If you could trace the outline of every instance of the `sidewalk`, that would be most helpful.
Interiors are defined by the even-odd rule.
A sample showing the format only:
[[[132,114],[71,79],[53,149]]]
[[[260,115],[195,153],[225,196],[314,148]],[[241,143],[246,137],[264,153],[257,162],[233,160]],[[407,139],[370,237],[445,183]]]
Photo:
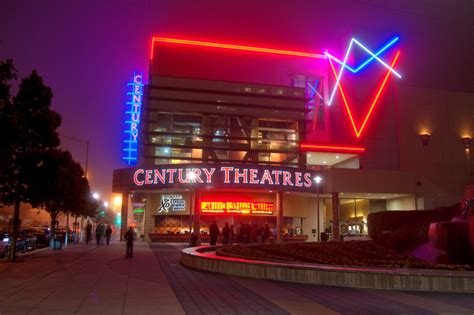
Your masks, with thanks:
[[[158,314],[185,314],[168,282],[161,268],[147,244],[136,241],[133,259],[125,259],[125,244],[116,242],[109,246],[81,245],[71,245],[60,251],[46,250],[23,257],[16,263],[0,262],[0,314]]]

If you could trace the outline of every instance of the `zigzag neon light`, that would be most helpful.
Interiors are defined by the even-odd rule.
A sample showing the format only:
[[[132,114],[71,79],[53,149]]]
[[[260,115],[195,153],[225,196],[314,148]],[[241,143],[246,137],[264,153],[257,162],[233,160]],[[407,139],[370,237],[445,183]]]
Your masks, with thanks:
[[[340,82],[338,82],[338,87],[340,92],[347,112],[352,126],[354,130],[356,136],[358,139],[361,135],[374,109],[381,94],[381,93],[385,86],[391,73],[393,73],[390,69],[385,75],[383,81],[376,94],[372,102],[368,112],[365,117],[363,122],[359,129],[357,128],[354,120],[352,114],[351,110],[343,90],[342,86]],[[398,51],[391,64],[390,68],[394,67],[397,61],[401,51]],[[333,64],[331,58],[329,58],[330,65],[333,73],[336,78],[337,76],[336,71]]]
[[[325,54],[330,58],[346,68],[348,70],[355,74],[356,73],[358,72],[376,58],[373,56],[369,58],[355,69],[354,69],[350,66],[346,64],[344,65],[342,61],[330,54],[326,50]],[[375,57],[380,55],[393,45],[399,40],[399,37],[397,36],[375,53]]]
[[[342,62],[332,55],[327,51],[325,53],[328,57],[328,61],[334,60],[340,64],[341,64],[341,68],[336,78],[336,82],[332,91],[328,103],[329,107],[332,103],[336,90],[342,77],[343,71],[345,69],[347,69],[355,74],[375,59],[391,72],[400,78],[402,77],[399,73],[383,61],[377,56],[384,52],[399,40],[398,35],[386,44],[374,54],[366,47],[356,39],[352,38],[346,51],[345,57]],[[353,45],[355,43],[372,56],[372,57],[367,60],[355,69],[347,65],[347,59]]]

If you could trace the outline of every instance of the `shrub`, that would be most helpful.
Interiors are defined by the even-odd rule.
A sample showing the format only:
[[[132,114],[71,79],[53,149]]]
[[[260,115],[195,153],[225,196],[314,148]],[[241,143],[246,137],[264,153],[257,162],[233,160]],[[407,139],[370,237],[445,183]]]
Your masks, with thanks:
[[[368,219],[368,231],[371,238],[376,242],[384,246],[400,251],[406,251],[414,248],[428,241],[428,228],[431,223],[436,222],[451,221],[452,218],[460,215],[460,205],[458,204],[451,207],[432,210],[404,211],[387,211],[369,214]]]

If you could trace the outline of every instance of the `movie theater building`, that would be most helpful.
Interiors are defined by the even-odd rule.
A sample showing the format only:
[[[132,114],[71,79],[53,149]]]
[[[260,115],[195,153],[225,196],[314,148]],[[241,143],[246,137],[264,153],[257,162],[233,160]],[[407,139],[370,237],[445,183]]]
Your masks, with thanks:
[[[202,41],[153,37],[147,82],[141,74],[135,73],[128,89],[128,104],[124,146],[124,159],[130,166],[114,171],[113,192],[123,193],[122,214],[122,229],[133,224],[144,239],[159,241],[189,241],[189,233],[199,231],[204,241],[213,220],[221,228],[227,223],[236,226],[240,223],[266,223],[274,230],[276,241],[317,240],[322,231],[330,237],[366,235],[368,213],[389,210],[420,210],[455,204],[462,198],[463,187],[472,180],[473,159],[469,152],[474,123],[473,94],[404,86],[397,67],[398,60],[403,57],[395,46],[398,38],[390,40],[374,55],[384,63],[371,59],[346,58],[352,71],[340,76],[345,61],[326,54]]]

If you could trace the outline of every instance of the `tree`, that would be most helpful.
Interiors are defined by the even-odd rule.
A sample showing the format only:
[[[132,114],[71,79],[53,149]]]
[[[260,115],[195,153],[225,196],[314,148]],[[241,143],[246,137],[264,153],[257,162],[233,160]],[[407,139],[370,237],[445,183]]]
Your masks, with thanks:
[[[34,70],[30,76],[23,79],[20,85],[18,94],[11,100],[8,81],[14,78],[15,74],[12,62],[7,60],[6,62],[0,62],[0,97],[3,97],[1,111],[2,123],[0,153],[0,199],[3,204],[14,206],[12,241],[10,254],[11,260],[15,261],[15,252],[19,226],[20,208],[21,203],[30,203],[34,208],[42,202],[30,193],[33,180],[31,172],[40,163],[41,153],[58,147],[60,143],[56,129],[61,125],[61,116],[50,108],[52,96],[52,90],[43,84],[43,80]]]
[[[110,225],[115,225],[116,215],[111,209],[105,208],[100,208],[98,213],[97,216],[97,220],[95,220],[99,223]]]
[[[82,168],[79,163],[75,162],[69,152],[56,149],[52,149],[42,153],[39,164],[33,171],[31,169],[32,179],[37,182],[32,182],[31,192],[32,196],[51,216],[51,230],[53,238],[55,238],[55,229],[58,219],[60,213],[76,215],[95,215],[96,204],[91,196],[88,181],[85,177]]]
[[[11,129],[11,122],[8,115],[6,111],[11,107],[11,98],[10,91],[11,87],[9,83],[14,79],[16,79],[16,70],[13,65],[12,60],[8,60],[4,61],[0,60],[0,167],[8,164],[9,160],[9,151],[11,142],[11,138],[9,136]],[[2,183],[1,179],[3,172],[0,175],[0,192],[2,187]],[[2,202],[2,198],[0,198],[0,205]]]

